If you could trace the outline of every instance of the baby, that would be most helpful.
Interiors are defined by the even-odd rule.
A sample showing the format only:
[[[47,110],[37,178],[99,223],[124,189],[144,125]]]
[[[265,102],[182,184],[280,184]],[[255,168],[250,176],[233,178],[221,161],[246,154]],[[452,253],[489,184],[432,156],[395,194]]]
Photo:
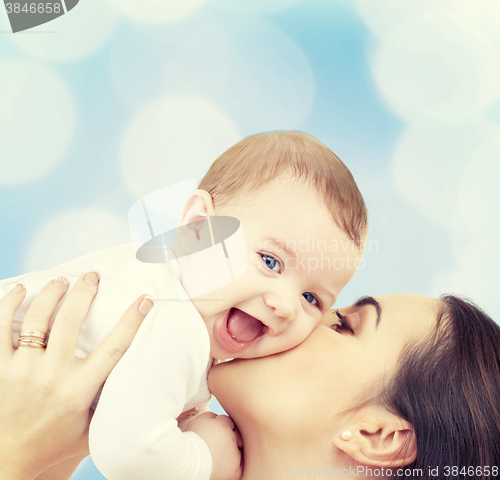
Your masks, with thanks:
[[[87,276],[91,281],[98,282],[100,290],[81,329],[76,356],[87,356],[105,337],[119,318],[119,307],[125,309],[140,293],[151,292],[155,303],[130,348],[110,375],[103,388],[90,427],[90,450],[95,464],[108,480],[169,479],[230,480],[238,478],[241,457],[235,432],[227,417],[201,416],[190,421],[185,431],[179,429],[176,419],[181,413],[210,400],[206,374],[215,359],[251,358],[269,355],[289,349],[301,343],[317,325],[355,273],[362,259],[367,228],[367,214],[363,199],[349,170],[325,145],[309,135],[293,132],[272,132],[248,137],[227,150],[212,165],[195,192],[184,203],[180,223],[181,247],[165,263],[145,263],[131,245],[116,247],[82,257],[46,272],[32,273],[0,282],[4,294],[21,281],[27,286],[28,296],[14,321],[14,343],[17,347],[22,320],[33,297],[49,279],[59,277],[63,289],[70,288],[81,275],[92,270],[100,273]],[[220,276],[208,268],[201,273],[192,253],[199,250],[195,247],[214,235],[209,221],[223,217],[237,219],[241,226],[246,269],[238,273],[230,253],[225,251],[233,281],[219,284]]]

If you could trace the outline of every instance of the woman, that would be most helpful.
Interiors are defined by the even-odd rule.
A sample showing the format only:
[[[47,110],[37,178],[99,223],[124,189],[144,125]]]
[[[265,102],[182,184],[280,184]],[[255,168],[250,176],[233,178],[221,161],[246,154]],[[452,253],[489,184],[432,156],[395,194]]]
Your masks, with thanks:
[[[497,476],[500,462],[500,327],[472,304],[451,296],[438,300],[411,294],[397,294],[376,298],[367,297],[348,308],[330,312],[319,327],[299,346],[286,352],[259,359],[228,362],[215,367],[210,374],[210,385],[224,407],[239,426],[244,444],[244,479],[272,480],[297,476],[349,476],[382,478],[464,478],[464,473],[474,478],[489,478]],[[16,422],[24,422],[20,452],[29,459],[30,436],[36,439],[37,432],[50,433],[50,420],[34,431],[27,428],[25,419],[54,407],[48,401],[43,409],[27,397],[22,400],[24,408],[15,412]],[[86,403],[87,412],[94,392],[89,392]],[[35,452],[33,464],[41,462],[39,453]],[[71,418],[60,431],[71,428]],[[35,478],[31,476],[9,476],[8,478]],[[76,425],[83,420],[76,415]],[[60,444],[57,435],[51,439]]]
[[[500,327],[475,306],[454,296],[445,296],[441,301],[414,294],[396,294],[377,298],[365,297],[350,307],[326,314],[321,325],[298,347],[280,354],[252,360],[239,360],[218,365],[210,373],[209,386],[241,431],[244,448],[244,480],[266,480],[305,476],[349,476],[381,478],[496,478],[500,473]]]

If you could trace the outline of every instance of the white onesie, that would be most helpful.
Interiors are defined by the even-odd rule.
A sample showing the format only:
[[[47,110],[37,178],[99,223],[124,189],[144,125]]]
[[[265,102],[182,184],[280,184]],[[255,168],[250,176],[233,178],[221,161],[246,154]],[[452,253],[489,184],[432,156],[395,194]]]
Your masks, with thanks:
[[[15,315],[13,344],[16,348],[23,319],[32,300],[48,281],[62,275],[68,279],[70,290],[81,275],[94,270],[100,274],[99,291],[82,326],[75,355],[84,358],[105,338],[131,303],[142,294],[151,294],[155,300],[155,306],[146,317],[129,349],[109,376],[102,390],[90,428],[90,450],[94,463],[108,480],[207,480],[211,477],[212,461],[210,452],[204,441],[195,432],[183,432],[178,428],[176,418],[183,412],[210,399],[207,381],[208,370],[212,364],[208,334],[203,320],[191,301],[181,301],[174,276],[168,263],[144,263],[136,259],[132,244],[127,244],[83,256],[48,271],[31,273],[0,281],[0,298],[19,282],[26,284],[27,297]]]

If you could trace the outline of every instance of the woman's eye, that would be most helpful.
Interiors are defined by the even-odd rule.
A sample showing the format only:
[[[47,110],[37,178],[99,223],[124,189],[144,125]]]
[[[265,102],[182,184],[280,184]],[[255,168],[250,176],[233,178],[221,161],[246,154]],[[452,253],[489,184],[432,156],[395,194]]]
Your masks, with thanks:
[[[338,311],[336,311],[337,318],[339,319],[340,323],[333,324],[331,327],[336,331],[345,331],[350,333],[353,334],[354,332],[347,318]]]
[[[281,273],[281,265],[279,261],[275,258],[271,256],[264,254],[260,254],[264,262],[269,269],[278,272],[276,273]],[[275,270],[275,268],[277,265],[279,269]]]
[[[321,308],[321,304],[317,297],[316,297],[312,294],[308,292],[306,292],[302,294],[306,300],[307,301],[312,304],[318,306],[318,308]]]

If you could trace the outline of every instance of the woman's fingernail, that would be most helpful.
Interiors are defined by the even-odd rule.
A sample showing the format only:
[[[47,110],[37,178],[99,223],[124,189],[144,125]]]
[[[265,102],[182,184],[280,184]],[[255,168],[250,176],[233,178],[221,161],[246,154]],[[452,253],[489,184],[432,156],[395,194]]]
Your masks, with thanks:
[[[24,284],[20,284],[22,283],[18,284],[10,291],[10,293],[15,294],[21,294],[23,291],[24,293],[25,288]]]
[[[139,313],[144,316],[148,314],[153,307],[154,303],[153,299],[150,295],[146,295],[143,299],[139,306]]]
[[[96,272],[88,272],[83,278],[84,281],[93,285],[97,285],[99,283],[100,277],[99,279],[99,274]]]
[[[65,291],[68,285],[68,281],[64,276],[63,278],[62,276],[55,279],[51,282],[52,284],[57,285]]]

